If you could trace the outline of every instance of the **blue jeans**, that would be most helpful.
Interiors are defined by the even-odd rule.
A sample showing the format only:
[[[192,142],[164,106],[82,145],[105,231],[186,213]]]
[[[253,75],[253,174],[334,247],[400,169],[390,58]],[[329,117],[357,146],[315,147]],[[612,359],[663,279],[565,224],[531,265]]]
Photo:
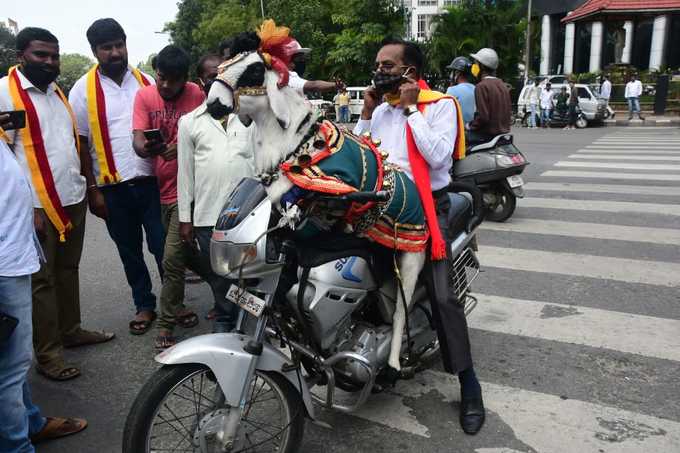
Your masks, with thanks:
[[[16,277],[0,277],[0,312],[18,319],[18,324],[8,340],[0,345],[0,453],[31,453],[35,451],[30,441],[29,436],[38,432],[44,427],[46,420],[41,415],[39,409],[32,402],[26,375],[31,365],[33,345],[32,340],[32,300],[30,275]]]
[[[162,266],[165,233],[161,220],[159,189],[155,178],[145,178],[123,182],[115,185],[102,187],[101,191],[104,196],[108,214],[108,218],[106,224],[110,235],[117,247],[132,294],[137,312],[155,310],[156,304],[156,297],[152,292],[152,283],[143,255],[143,229],[145,233],[149,252],[154,256],[162,278],[163,273]]]
[[[627,98],[629,110],[629,116],[632,117],[633,113],[637,113],[639,118],[640,114],[640,107],[639,98],[637,97],[631,97]]]
[[[528,123],[529,128],[530,127],[536,127],[537,106],[536,104],[530,104],[530,115]]]
[[[550,119],[551,109],[541,109],[541,125],[544,126],[548,125],[550,123]]]
[[[340,106],[339,109],[340,116],[340,120],[338,120],[342,123],[350,123],[349,106]]]

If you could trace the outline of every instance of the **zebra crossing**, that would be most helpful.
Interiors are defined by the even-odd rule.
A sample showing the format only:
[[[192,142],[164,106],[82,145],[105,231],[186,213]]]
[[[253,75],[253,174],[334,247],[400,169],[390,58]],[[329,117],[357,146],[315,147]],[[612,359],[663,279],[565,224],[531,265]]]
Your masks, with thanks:
[[[478,255],[485,271],[474,285],[479,303],[469,318],[475,359],[489,413],[485,431],[503,434],[486,440],[484,431],[462,450],[456,447],[456,438],[469,443],[458,428],[454,411],[448,420],[431,416],[460,399],[457,378],[439,371],[427,370],[409,381],[400,381],[394,390],[375,395],[356,416],[423,439],[423,451],[473,451],[477,453],[526,452],[680,452],[680,217],[680,134],[672,130],[632,130],[607,134],[555,163],[526,185],[528,197],[519,201],[517,213],[506,223],[485,223],[480,231]],[[443,436],[448,438],[448,449],[429,449]]]

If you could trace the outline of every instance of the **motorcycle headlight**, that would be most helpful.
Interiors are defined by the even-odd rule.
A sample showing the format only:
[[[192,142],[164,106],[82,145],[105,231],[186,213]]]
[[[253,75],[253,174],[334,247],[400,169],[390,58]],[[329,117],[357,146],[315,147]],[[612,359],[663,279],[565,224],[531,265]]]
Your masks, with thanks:
[[[257,259],[257,249],[256,244],[251,243],[243,244],[237,244],[229,242],[221,243],[223,252],[222,257],[222,272],[226,273],[230,273],[244,266],[253,262]]]

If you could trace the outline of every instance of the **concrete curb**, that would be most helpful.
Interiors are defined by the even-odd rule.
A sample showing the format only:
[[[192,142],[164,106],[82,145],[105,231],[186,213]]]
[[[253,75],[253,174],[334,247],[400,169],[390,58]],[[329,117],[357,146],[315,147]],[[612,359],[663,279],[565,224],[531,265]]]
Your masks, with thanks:
[[[635,127],[680,127],[680,117],[675,117],[671,118],[646,118],[644,121],[637,119],[630,120],[626,119],[608,119],[603,121],[603,125],[611,127],[613,126],[620,127],[624,126]]]

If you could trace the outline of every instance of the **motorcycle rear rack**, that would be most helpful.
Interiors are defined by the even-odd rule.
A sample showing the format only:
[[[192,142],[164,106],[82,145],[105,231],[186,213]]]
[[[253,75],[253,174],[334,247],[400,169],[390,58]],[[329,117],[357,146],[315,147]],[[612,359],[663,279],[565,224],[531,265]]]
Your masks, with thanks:
[[[480,263],[471,247],[467,247],[458,257],[450,268],[449,271],[449,277],[458,300],[461,301],[469,289],[472,283],[478,276],[480,272]]]

